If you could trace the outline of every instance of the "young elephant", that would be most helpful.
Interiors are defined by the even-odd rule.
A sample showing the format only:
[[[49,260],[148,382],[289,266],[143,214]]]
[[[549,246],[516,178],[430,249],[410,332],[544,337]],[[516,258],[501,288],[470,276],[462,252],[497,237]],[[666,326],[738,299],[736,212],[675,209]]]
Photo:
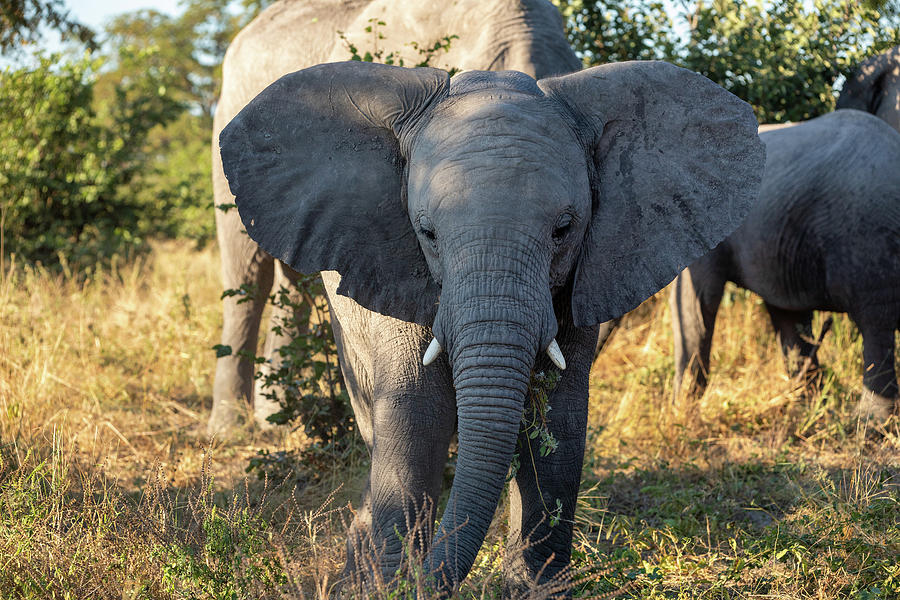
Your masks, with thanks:
[[[706,253],[739,225],[756,196],[765,158],[750,107],[702,76],[664,63],[620,63],[539,81],[519,72],[469,71],[451,78],[443,71],[352,62],[321,65],[287,75],[263,91],[224,129],[220,137],[223,166],[246,230],[266,251],[303,273],[323,270],[342,365],[361,433],[372,455],[369,482],[348,543],[348,570],[355,569],[359,540],[366,536],[380,553],[385,577],[391,578],[402,558],[401,540],[410,514],[437,500],[450,437],[458,427],[458,459],[450,497],[425,563],[446,592],[468,574],[494,514],[518,442],[521,465],[511,485],[510,548],[522,548],[527,536],[534,542],[514,556],[505,580],[510,591],[554,576],[569,563],[573,520],[585,441],[589,370],[597,338],[597,324],[626,312],[669,282],[687,263]],[[549,428],[559,444],[555,452],[541,458],[536,442],[520,431],[531,373],[555,368],[566,369],[551,396]],[[541,498],[562,503],[559,523],[550,528]]]
[[[863,335],[864,383],[866,390],[860,404],[861,413],[887,419],[898,394],[894,365],[894,332],[900,325],[900,135],[879,118],[856,110],[841,110],[792,126],[760,131],[767,150],[766,168],[759,199],[746,220],[734,234],[679,275],[669,294],[675,341],[675,394],[679,393],[686,370],[692,378],[691,395],[701,396],[706,386],[714,324],[726,280],[762,295],[785,356],[798,355],[814,369],[817,364],[810,341],[813,310],[847,312]]]

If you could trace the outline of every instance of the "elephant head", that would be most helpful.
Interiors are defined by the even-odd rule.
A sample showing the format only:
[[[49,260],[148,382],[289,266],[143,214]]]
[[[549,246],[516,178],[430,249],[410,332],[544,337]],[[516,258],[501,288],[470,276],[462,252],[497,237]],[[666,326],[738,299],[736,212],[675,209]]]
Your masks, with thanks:
[[[900,131],[900,45],[865,60],[846,81],[836,104],[836,109],[850,108],[864,111],[875,115],[887,122],[896,130]]]
[[[515,446],[531,369],[538,353],[551,347],[558,331],[553,296],[571,291],[571,317],[577,327],[591,326],[623,314],[667,284],[682,268],[717,244],[738,226],[755,198],[765,159],[751,107],[700,75],[660,62],[619,63],[540,81],[518,72],[467,72],[451,78],[443,71],[349,62],[321,65],[284,76],[259,95],[221,132],[220,145],[225,171],[248,234],[265,250],[303,273],[334,269],[342,275],[339,291],[370,310],[434,328],[435,344],[448,352],[457,396],[459,447],[456,476],[428,563],[450,581],[459,582],[469,571],[498,503]]]

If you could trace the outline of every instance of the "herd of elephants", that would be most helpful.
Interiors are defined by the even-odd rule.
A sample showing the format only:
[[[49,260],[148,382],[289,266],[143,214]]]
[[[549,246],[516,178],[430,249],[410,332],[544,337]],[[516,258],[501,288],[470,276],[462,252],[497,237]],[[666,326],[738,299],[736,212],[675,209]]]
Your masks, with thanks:
[[[216,206],[236,202],[237,210],[215,211],[225,287],[254,290],[244,302],[225,298],[222,342],[235,350],[217,361],[210,433],[231,429],[249,404],[259,422],[279,408],[254,391],[254,365],[237,351],[254,352],[268,292],[305,274],[322,272],[341,364],[358,426],[372,458],[369,479],[349,533],[347,571],[365,570],[358,553],[376,550],[388,580],[403,558],[402,536],[416,511],[425,511],[433,524],[451,437],[458,433],[458,459],[449,498],[424,559],[440,593],[451,593],[470,570],[497,507],[517,445],[538,444],[519,431],[531,373],[556,368],[562,374],[550,397],[549,429],[560,445],[548,456],[525,452],[509,488],[510,509],[505,594],[553,577],[570,563],[573,518],[585,445],[589,372],[601,334],[606,337],[619,317],[670,283],[677,387],[689,375],[694,396],[705,387],[716,312],[727,280],[762,296],[784,353],[816,363],[810,323],[814,309],[847,313],[863,335],[863,386],[859,417],[882,422],[898,411],[893,339],[900,321],[900,46],[866,61],[845,84],[836,112],[788,126],[759,127],[750,105],[698,74],[657,60],[617,63],[584,69],[567,42],[558,10],[546,0],[458,0],[441,4],[408,0],[279,0],[266,9],[235,38],[225,57],[223,90],[215,116],[213,177]],[[425,67],[411,68],[348,60],[348,44],[417,62],[417,48],[449,35],[457,37]],[[265,355],[274,362],[287,332],[267,333]],[[548,523],[541,496],[562,500],[558,523]]]

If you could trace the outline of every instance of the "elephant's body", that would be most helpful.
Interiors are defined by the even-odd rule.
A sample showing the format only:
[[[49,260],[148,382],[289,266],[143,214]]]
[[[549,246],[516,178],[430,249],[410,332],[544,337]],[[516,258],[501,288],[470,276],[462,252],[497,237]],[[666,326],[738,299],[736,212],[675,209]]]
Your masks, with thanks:
[[[425,540],[424,566],[443,593],[452,591],[471,568],[497,506],[517,444],[521,466],[510,484],[508,591],[560,574],[568,563],[586,431],[589,369],[601,324],[637,305],[737,228],[756,195],[764,158],[750,107],[701,76],[665,63],[622,63],[537,81],[523,72],[468,71],[450,78],[445,71],[348,62],[320,65],[286,75],[262,91],[220,133],[222,164],[247,234],[273,256],[303,273],[323,271],[343,371],[359,426],[372,457],[368,485],[349,538],[347,570],[372,574],[359,552],[377,552],[383,577],[392,577],[403,559],[402,535],[422,512],[427,535],[433,520],[449,438],[458,431],[459,448],[453,485],[432,545]],[[548,400],[552,409],[546,425],[559,444],[554,452],[541,457],[539,442],[520,432],[533,373],[555,367],[564,372]],[[558,523],[551,527],[547,510],[558,506]]]
[[[411,0],[282,0],[271,5],[238,34],[228,50],[223,66],[223,89],[215,114],[213,137],[213,186],[216,206],[230,206],[234,200],[224,176],[216,141],[222,128],[259,92],[284,74],[321,63],[348,60],[351,54],[338,31],[362,53],[380,51],[385,57],[392,53],[412,66],[423,58],[409,43],[429,46],[447,36],[455,36],[448,51],[436,53],[431,66],[467,70],[517,70],[539,78],[571,72],[580,68],[580,62],[567,44],[558,10],[545,0],[462,0],[439,5]],[[234,425],[244,406],[251,401],[257,422],[265,426],[267,417],[278,410],[278,404],[266,399],[258,388],[254,393],[253,362],[240,355],[255,352],[263,308],[270,290],[289,283],[297,274],[283,263],[274,260],[246,235],[236,210],[216,210],[217,235],[221,253],[224,288],[248,291],[240,304],[237,297],[225,298],[222,344],[232,348],[232,354],[218,359],[213,394],[213,409],[208,428],[211,433],[224,431]],[[290,340],[270,330],[264,353],[269,362],[261,368],[270,370],[279,360],[276,350]],[[275,326],[288,315],[277,308],[270,319]]]
[[[861,110],[876,115],[900,132],[900,46],[896,46],[864,61],[846,81],[836,104],[836,108],[841,109],[845,108]]]
[[[813,310],[847,312],[860,328],[864,339],[865,386],[873,395],[864,408],[883,417],[898,393],[893,364],[893,336],[900,323],[900,136],[878,118],[856,110],[841,110],[794,126],[765,131],[760,136],[767,148],[766,168],[759,199],[742,225],[712,252],[691,265],[677,279],[671,290],[670,304],[675,332],[676,366],[676,395],[685,371],[692,375],[694,394],[705,389],[715,317],[726,280],[759,294],[765,301],[785,354],[795,353],[815,366],[810,327]]]

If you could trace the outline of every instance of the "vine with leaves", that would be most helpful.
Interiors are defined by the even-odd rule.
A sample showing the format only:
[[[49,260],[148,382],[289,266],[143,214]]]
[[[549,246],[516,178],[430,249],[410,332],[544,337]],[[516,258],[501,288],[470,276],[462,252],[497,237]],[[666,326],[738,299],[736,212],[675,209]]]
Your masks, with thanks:
[[[525,444],[532,466],[541,501],[550,526],[555,527],[561,520],[562,502],[556,497],[553,510],[547,506],[536,469],[534,451],[530,440],[538,439],[538,454],[542,457],[548,456],[558,450],[558,442],[549,428],[550,396],[558,384],[562,374],[556,370],[532,372],[527,395],[526,406],[522,419],[520,430],[530,442]],[[521,465],[522,442],[523,438],[520,434],[507,479],[507,483],[517,475]]]

